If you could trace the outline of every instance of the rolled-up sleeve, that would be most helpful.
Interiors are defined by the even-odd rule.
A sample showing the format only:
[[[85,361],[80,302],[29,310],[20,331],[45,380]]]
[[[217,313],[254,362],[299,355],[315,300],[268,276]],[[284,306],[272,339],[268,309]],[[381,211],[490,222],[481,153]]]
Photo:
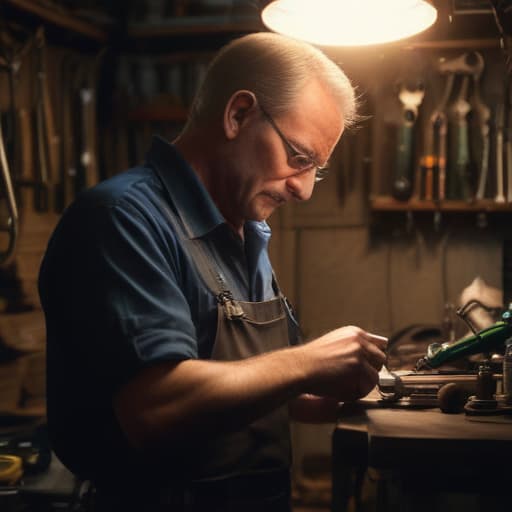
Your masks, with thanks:
[[[110,387],[116,388],[143,366],[164,360],[179,360],[197,357],[197,334],[191,318],[189,305],[180,287],[179,251],[175,242],[149,217],[128,203],[121,202],[80,212],[80,221],[74,224],[76,243],[72,249],[71,263],[74,267],[70,273],[70,306],[74,324],[79,330],[72,334],[87,357],[94,360],[94,367]],[[75,233],[78,225],[81,232]]]

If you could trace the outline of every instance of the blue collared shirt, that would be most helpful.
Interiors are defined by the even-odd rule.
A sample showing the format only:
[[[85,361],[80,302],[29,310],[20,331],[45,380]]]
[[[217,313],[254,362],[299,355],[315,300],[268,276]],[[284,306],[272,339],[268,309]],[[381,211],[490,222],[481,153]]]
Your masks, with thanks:
[[[230,228],[195,173],[172,145],[160,138],[155,138],[144,165],[124,172],[83,193],[66,211],[50,240],[41,268],[39,280],[40,297],[46,317],[48,345],[48,410],[50,426],[61,447],[58,453],[65,463],[78,473],[90,473],[90,460],[95,451],[94,446],[76,440],[92,436],[103,450],[106,444],[114,451],[122,445],[111,408],[112,393],[144,367],[159,361],[209,357],[216,333],[216,303],[214,294],[203,283],[167,217],[169,210],[182,217],[189,229],[188,236],[203,239],[212,257],[223,273],[234,296],[240,300],[261,301],[276,296],[272,287],[272,271],[267,251],[270,229],[266,223],[248,221],[245,226],[245,244]]]

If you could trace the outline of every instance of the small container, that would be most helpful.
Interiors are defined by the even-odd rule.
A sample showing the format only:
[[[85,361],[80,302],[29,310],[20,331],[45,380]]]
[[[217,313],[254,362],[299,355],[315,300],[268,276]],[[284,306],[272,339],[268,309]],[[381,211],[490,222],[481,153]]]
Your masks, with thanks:
[[[512,338],[508,338],[505,343],[505,352],[503,360],[503,392],[506,404],[512,404]]]
[[[478,368],[477,383],[477,389],[476,398],[479,400],[489,401],[494,400],[494,395],[496,391],[496,384],[493,377],[493,373],[492,368],[489,362],[485,361],[480,364]]]

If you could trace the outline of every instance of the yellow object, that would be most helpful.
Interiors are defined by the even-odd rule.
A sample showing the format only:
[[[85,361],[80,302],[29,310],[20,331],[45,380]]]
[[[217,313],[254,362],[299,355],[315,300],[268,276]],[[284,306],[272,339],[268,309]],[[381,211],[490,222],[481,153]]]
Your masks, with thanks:
[[[22,460],[20,457],[8,455],[0,455],[0,485],[7,485],[12,486],[16,484],[21,478],[23,473]]]
[[[264,8],[261,14],[262,21],[270,30],[315,44],[329,46],[355,46],[376,44],[399,40],[416,34],[430,27],[437,20],[437,10],[428,0],[275,0]]]

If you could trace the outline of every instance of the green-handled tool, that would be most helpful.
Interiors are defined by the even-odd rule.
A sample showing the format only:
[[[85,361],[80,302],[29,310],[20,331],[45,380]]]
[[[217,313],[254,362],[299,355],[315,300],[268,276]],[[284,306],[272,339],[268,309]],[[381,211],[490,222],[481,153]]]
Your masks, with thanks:
[[[399,99],[402,105],[402,122],[398,129],[397,140],[397,148],[393,186],[393,196],[399,200],[405,200],[409,199],[413,191],[414,163],[414,126],[418,116],[418,108],[421,104],[425,93],[423,84],[419,84],[416,88],[410,89],[402,85],[399,92]]]
[[[434,343],[430,345],[427,350],[427,354],[418,361],[415,368],[416,371],[437,368],[446,363],[471,355],[482,353],[489,353],[502,347],[507,339],[512,336],[512,311],[509,309],[503,313],[502,319],[493,325],[471,335],[452,343]]]

